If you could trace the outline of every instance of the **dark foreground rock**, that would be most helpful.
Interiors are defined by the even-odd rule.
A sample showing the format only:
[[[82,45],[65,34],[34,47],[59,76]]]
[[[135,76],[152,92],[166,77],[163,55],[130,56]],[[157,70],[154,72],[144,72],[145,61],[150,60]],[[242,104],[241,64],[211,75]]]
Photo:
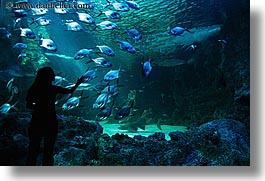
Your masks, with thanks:
[[[185,132],[170,132],[171,141],[166,141],[164,133],[155,133],[147,138],[139,135],[132,138],[123,134],[116,134],[112,136],[103,134],[103,129],[98,123],[92,122],[87,122],[79,117],[67,116],[59,116],[60,121],[58,137],[55,150],[55,165],[62,166],[83,166],[88,165],[99,166],[103,165],[138,166],[195,166],[204,166],[245,165],[250,165],[250,147],[249,130],[239,121],[228,119],[219,119],[191,128]],[[1,116],[0,123],[0,165],[24,165],[26,157],[28,144],[27,129],[30,119],[30,114],[26,113],[10,113],[9,115]]]

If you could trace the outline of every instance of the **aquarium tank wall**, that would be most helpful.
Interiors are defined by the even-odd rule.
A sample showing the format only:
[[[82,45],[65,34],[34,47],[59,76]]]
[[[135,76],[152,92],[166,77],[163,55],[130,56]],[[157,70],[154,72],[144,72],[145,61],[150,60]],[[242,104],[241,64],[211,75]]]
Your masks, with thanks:
[[[55,76],[53,85],[71,89],[80,77],[84,78],[82,82],[72,94],[57,94],[55,102],[56,114],[58,122],[58,133],[54,149],[54,165],[61,166],[210,166],[250,166],[250,5],[248,0],[173,0],[169,1],[155,0],[36,0],[1,0],[0,33],[0,140],[0,165],[26,165],[29,143],[28,128],[32,118],[32,110],[26,107],[26,97],[39,69],[48,66],[54,70]],[[42,165],[43,147],[42,144],[36,165]]]

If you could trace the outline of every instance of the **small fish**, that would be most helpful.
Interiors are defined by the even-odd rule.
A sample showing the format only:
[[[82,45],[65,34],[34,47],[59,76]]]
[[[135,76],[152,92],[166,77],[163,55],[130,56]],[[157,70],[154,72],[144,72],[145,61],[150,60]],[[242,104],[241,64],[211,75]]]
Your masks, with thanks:
[[[66,111],[64,110],[70,110],[79,106],[80,100],[81,97],[73,97],[69,98],[64,104],[63,103],[62,110]]]
[[[86,57],[89,57],[91,52],[94,50],[91,49],[83,49],[79,50],[76,54],[75,52],[74,59],[74,60],[78,60],[82,59]]]
[[[137,2],[131,1],[126,1],[126,4],[131,8],[136,10],[140,10],[140,8],[139,4],[135,3]]]
[[[67,31],[73,31],[78,32],[83,30],[82,26],[78,23],[74,21],[70,20],[69,21],[65,23],[66,27],[67,27]]]
[[[0,39],[11,39],[12,38],[12,34],[5,28],[4,27],[0,27]]]
[[[93,90],[97,91],[98,92],[104,89],[110,82],[108,81],[103,81],[105,80],[102,81],[98,83],[93,86],[92,85]]]
[[[105,74],[104,79],[106,81],[111,81],[112,80],[120,78],[119,77],[120,68],[117,70],[111,70]]]
[[[132,108],[134,104],[134,99],[131,104],[129,105],[131,106],[126,105],[121,107],[117,112],[115,116],[116,121],[117,120],[120,120],[130,115],[131,108]]]
[[[100,11],[101,13],[97,16],[99,16],[104,13],[106,16],[107,17],[111,19],[120,19],[121,17],[121,15],[117,12],[112,10],[108,10],[104,12]]]
[[[48,11],[48,9],[46,8],[31,8],[32,14],[33,16],[38,15],[45,15]]]
[[[96,47],[98,47],[101,53],[105,54],[109,56],[115,56],[115,52],[108,46],[107,45],[103,45],[101,46],[97,45]]]
[[[116,42],[120,43],[120,49],[121,49],[127,52],[132,54],[136,53],[136,49],[128,42],[124,41],[118,41]]]
[[[13,28],[15,29],[17,24],[21,22],[22,18],[18,18],[14,21]]]
[[[51,24],[52,20],[44,17],[40,17],[34,20],[32,17],[32,19],[33,21],[29,24],[32,25],[34,23],[36,23],[41,26],[46,26]]]
[[[90,24],[94,24],[95,22],[94,18],[90,15],[86,13],[82,13],[76,12],[78,15],[79,21],[80,21]]]
[[[93,105],[93,108],[96,109],[102,109],[107,103],[109,99],[109,94],[103,93],[105,94],[100,94],[97,98]]]
[[[81,77],[85,78],[83,80],[83,84],[85,81],[85,83],[95,78],[96,78],[96,70],[88,70],[88,72],[87,70],[83,76]]]
[[[111,61],[103,57],[97,57],[99,58],[91,59],[94,63],[96,63],[97,66],[100,66],[106,68],[112,67],[112,63],[110,62]]]
[[[53,41],[54,40],[49,39],[45,39],[41,36],[43,35],[38,36],[40,37],[39,43],[40,47],[44,48],[45,50],[56,51],[57,51],[57,47]]]
[[[131,39],[132,39],[136,41],[141,40],[142,39],[142,35],[141,32],[134,28],[132,29],[126,30],[126,31]]]
[[[150,72],[151,72],[152,68],[150,59],[149,59],[143,63],[142,68],[142,73],[145,77],[149,76]]]
[[[20,28],[21,32],[20,36],[29,38],[30,39],[35,39],[35,37],[36,37],[34,33],[31,29],[27,28]]]
[[[220,42],[222,44],[226,45],[227,43],[227,41],[223,39],[219,39],[218,42]]]
[[[176,26],[178,27],[171,28],[169,32],[170,35],[173,35],[178,36],[182,34],[186,31],[190,32],[191,31],[187,28],[180,27]]]
[[[11,108],[17,109],[15,107],[15,106],[18,102],[18,101],[13,105],[11,105],[8,103],[3,104],[0,108],[0,113],[3,114],[7,114]]]
[[[27,12],[23,9],[16,9],[12,11],[14,13],[15,17],[19,18],[24,17],[28,16],[27,15]]]
[[[27,56],[27,54],[25,53],[20,53],[17,58],[19,60],[21,60]]]
[[[20,50],[28,48],[27,47],[27,45],[23,43],[17,43],[11,48],[14,49],[19,49]]]
[[[185,49],[185,53],[186,52],[194,51],[197,47],[197,45],[195,44],[190,44],[192,45],[188,45]]]
[[[55,6],[54,11],[55,13],[60,14],[66,14],[67,12],[68,11],[64,8],[59,8],[61,7],[57,8]]]
[[[104,21],[98,24],[95,25],[98,27],[102,30],[111,30],[119,28],[118,27],[118,25],[117,24],[110,21]]]

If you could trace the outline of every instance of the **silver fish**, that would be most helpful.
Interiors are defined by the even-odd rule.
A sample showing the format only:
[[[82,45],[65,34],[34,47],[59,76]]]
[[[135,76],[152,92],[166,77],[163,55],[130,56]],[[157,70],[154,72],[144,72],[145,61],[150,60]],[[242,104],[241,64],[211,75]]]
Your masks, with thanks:
[[[80,100],[81,97],[72,97],[70,98],[63,104],[62,109],[65,110],[69,110],[75,108],[79,106]]]

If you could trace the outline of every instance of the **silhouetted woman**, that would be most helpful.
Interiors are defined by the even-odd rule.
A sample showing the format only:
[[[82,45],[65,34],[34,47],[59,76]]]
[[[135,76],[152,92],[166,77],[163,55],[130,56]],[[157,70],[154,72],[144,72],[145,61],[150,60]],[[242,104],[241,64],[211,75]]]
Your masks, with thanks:
[[[51,67],[44,67],[38,70],[35,80],[29,90],[26,98],[27,104],[27,108],[33,109],[32,115],[32,119],[30,124],[28,132],[29,138],[29,148],[28,152],[27,165],[36,165],[37,159],[39,152],[42,138],[44,138],[44,146],[43,165],[47,166],[49,165],[53,165],[54,160],[53,157],[53,152],[58,130],[58,123],[56,117],[55,105],[56,97],[57,93],[68,94],[73,93],[81,82],[83,78],[79,78],[75,86],[70,89],[64,88],[60,86],[56,86],[51,83],[55,80],[55,74]]]

